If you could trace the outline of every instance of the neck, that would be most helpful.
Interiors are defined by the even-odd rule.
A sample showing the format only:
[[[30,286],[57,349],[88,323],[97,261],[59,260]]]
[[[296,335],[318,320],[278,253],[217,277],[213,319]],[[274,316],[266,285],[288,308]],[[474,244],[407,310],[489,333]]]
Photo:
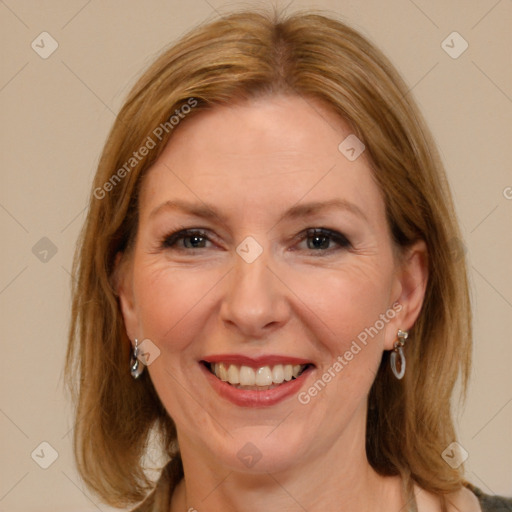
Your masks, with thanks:
[[[196,453],[191,444],[180,442],[185,477],[175,490],[172,501],[171,512],[212,512],[220,510],[228,512],[255,512],[263,510],[268,512],[299,511],[318,512],[328,510],[351,512],[401,509],[404,505],[400,477],[382,477],[375,472],[366,459],[364,433],[347,444],[340,439],[328,452],[319,457],[311,457],[285,471],[253,473],[236,472]]]

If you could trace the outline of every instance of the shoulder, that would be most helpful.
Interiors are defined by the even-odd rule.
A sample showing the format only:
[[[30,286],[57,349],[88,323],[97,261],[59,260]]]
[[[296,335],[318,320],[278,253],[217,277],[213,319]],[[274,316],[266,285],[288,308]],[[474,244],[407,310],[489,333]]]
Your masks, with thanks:
[[[463,486],[461,489],[446,496],[448,507],[447,506],[448,512],[484,512],[477,496],[469,489]]]
[[[477,487],[467,482],[465,485],[466,486],[465,490],[471,493],[477,498],[483,512],[512,512],[512,497],[508,497],[489,495],[485,493]]]
[[[512,498],[508,498],[488,495],[476,487],[466,482],[464,487],[459,490],[446,495],[447,507],[448,512],[512,512]],[[416,492],[417,508],[419,512],[437,512],[440,510],[439,505],[439,498],[434,494],[416,486]]]

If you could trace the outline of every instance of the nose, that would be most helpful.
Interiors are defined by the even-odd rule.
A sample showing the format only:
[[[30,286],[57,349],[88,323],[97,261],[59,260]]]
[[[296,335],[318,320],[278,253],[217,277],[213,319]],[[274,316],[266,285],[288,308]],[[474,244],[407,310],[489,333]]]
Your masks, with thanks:
[[[231,329],[238,330],[244,338],[259,339],[266,337],[272,332],[286,324],[290,316],[290,303],[287,297],[287,288],[280,279],[276,271],[271,268],[269,259],[264,251],[255,261],[248,263],[236,254],[235,266],[228,279],[220,310],[220,315],[224,325]]]

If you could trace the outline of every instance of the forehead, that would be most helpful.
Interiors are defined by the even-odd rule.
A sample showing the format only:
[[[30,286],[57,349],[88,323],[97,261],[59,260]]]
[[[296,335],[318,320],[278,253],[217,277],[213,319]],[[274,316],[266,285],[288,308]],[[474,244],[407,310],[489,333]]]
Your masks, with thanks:
[[[215,107],[184,121],[179,125],[163,152],[146,177],[141,196],[141,216],[160,202],[181,198],[217,204],[227,210],[275,213],[301,201],[325,201],[341,198],[356,203],[362,209],[376,216],[382,215],[384,207],[380,192],[373,178],[371,168],[364,152],[353,161],[338,146],[349,137],[355,137],[349,125],[318,100],[293,96],[263,98],[233,105]]]

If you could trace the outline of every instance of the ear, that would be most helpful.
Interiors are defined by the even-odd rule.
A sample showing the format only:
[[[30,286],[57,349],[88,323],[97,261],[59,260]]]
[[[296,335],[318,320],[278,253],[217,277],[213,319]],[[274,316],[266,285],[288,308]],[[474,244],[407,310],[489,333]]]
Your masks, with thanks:
[[[139,328],[136,310],[136,304],[134,296],[133,277],[133,259],[120,252],[116,254],[113,276],[113,284],[115,291],[118,296],[125,327],[128,338],[132,340],[138,337]]]
[[[404,254],[400,256],[395,275],[395,282],[393,288],[394,294],[392,297],[392,309],[396,312],[396,316],[387,325],[385,337],[385,350],[392,350],[397,337],[398,328],[406,332],[411,329],[419,316],[425,296],[428,279],[428,252],[425,242],[421,240],[405,250]]]

